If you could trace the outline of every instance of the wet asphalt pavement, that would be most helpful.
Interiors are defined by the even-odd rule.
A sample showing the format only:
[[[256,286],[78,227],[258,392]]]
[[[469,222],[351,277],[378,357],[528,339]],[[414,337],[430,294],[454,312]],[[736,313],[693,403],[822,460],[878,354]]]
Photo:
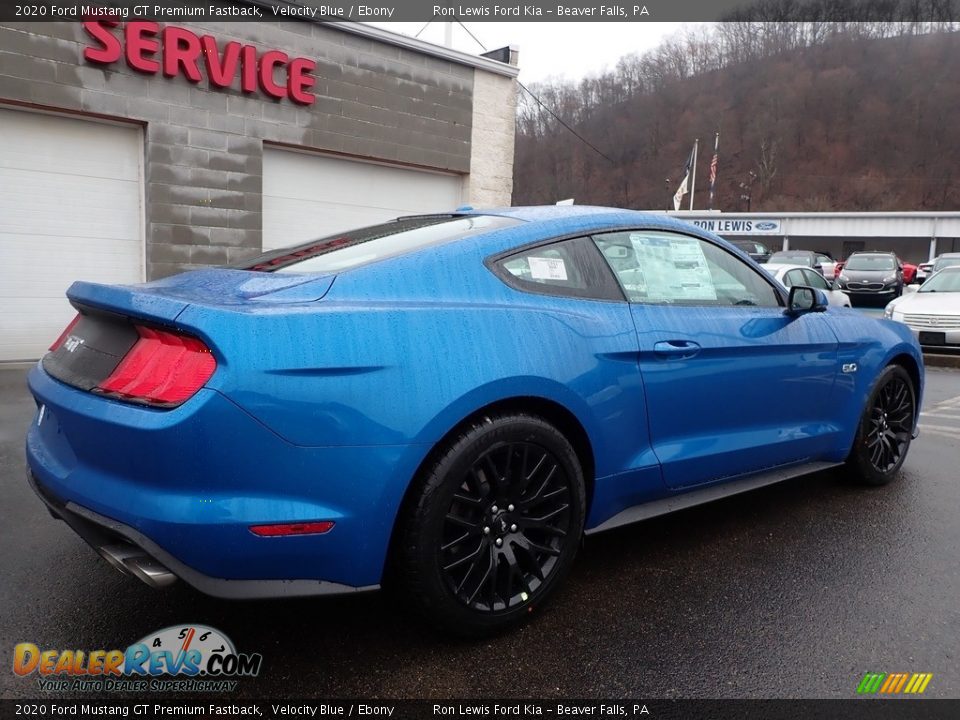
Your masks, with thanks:
[[[44,648],[121,649],[151,632],[177,623],[203,623],[223,630],[242,652],[262,652],[265,664],[259,677],[243,681],[231,698],[699,697],[851,697],[864,672],[934,672],[926,696],[960,698],[960,371],[930,368],[921,435],[912,448],[900,480],[882,489],[864,489],[846,481],[842,471],[825,472],[587,539],[570,578],[553,602],[520,631],[480,643],[451,642],[414,623],[387,593],[328,600],[229,602],[205,597],[181,583],[165,591],[155,591],[113,570],[64,525],[52,519],[24,481],[23,435],[35,409],[24,385],[25,371],[0,369],[0,697],[38,697],[36,675],[24,680],[11,673],[13,644],[29,640]]]

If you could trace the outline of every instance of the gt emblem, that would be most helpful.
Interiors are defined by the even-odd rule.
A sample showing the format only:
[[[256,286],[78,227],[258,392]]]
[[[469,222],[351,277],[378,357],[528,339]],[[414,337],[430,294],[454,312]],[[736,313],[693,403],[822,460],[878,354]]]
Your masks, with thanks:
[[[78,347],[84,343],[83,339],[73,335],[70,335],[64,343],[64,347],[68,352],[73,353],[76,349]]]
[[[842,369],[842,373],[855,373],[858,369],[858,365],[855,363],[846,363],[848,364],[843,364]]]

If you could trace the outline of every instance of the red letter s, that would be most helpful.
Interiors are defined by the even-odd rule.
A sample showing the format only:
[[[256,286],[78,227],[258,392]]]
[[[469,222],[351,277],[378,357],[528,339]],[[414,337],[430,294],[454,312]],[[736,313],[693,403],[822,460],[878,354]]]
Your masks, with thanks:
[[[108,64],[119,60],[122,54],[122,47],[119,39],[110,32],[109,27],[114,27],[118,25],[118,21],[108,20],[93,21],[95,20],[83,21],[83,29],[99,43],[101,47],[85,47],[83,54],[85,59],[90,62]]]

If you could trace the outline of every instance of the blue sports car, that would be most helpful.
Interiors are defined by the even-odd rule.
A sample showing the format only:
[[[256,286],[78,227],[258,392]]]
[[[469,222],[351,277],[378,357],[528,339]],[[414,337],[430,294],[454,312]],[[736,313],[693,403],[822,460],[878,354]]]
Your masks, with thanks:
[[[157,587],[181,579],[208,595],[235,598],[337,594],[394,585],[436,625],[469,636],[495,631],[519,621],[546,600],[568,574],[582,536],[843,463],[851,475],[876,486],[895,477],[915,436],[924,375],[921,351],[907,326],[828,306],[822,291],[796,285],[787,293],[745,254],[717,236],[663,215],[577,206],[476,211],[409,217],[271,252],[234,268],[203,269],[132,287],[75,282],[67,294],[79,313],[28,378],[39,409],[25,440],[31,483],[43,501],[116,567]]]

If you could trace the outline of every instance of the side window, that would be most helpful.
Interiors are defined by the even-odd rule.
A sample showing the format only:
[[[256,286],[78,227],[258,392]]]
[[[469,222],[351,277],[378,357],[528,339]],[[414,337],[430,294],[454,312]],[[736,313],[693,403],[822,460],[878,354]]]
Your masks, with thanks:
[[[804,284],[810,287],[823,290],[828,290],[829,288],[827,283],[823,276],[813,270],[804,270]]]
[[[710,242],[676,233],[657,231],[624,231],[594,236],[594,241],[614,272],[629,300],[636,303],[679,304],[698,306],[758,306],[779,307],[780,298],[772,283],[737,257]]]
[[[801,285],[806,284],[801,269],[794,269],[785,273],[783,283],[789,289],[795,285]]]
[[[605,266],[590,238],[582,237],[527,249],[496,261],[493,265],[496,274],[509,285],[520,290],[544,294],[594,299],[623,301],[624,297],[609,269]]]

